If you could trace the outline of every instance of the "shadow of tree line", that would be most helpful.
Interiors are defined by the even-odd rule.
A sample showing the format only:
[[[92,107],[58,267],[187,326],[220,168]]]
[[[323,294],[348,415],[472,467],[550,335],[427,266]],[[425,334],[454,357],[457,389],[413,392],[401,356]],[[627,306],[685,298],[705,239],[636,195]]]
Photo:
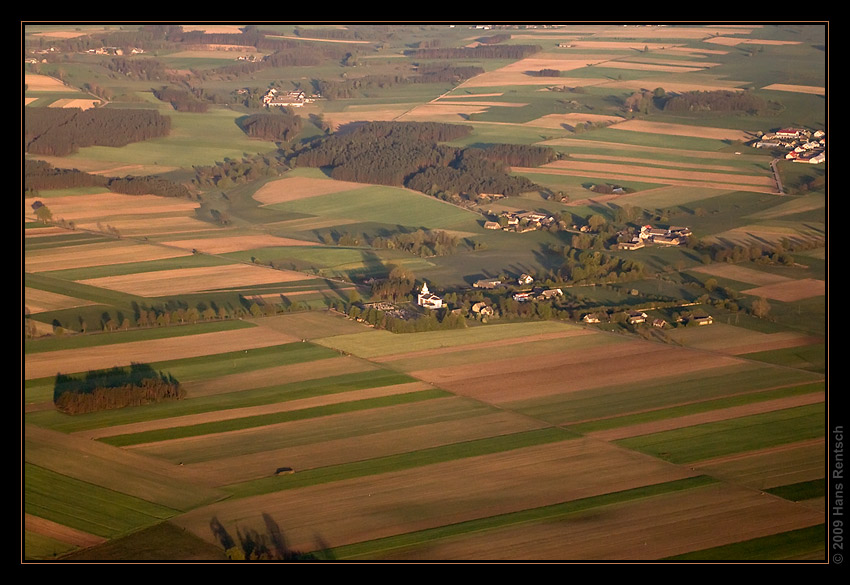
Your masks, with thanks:
[[[315,551],[308,552],[290,549],[286,542],[285,536],[276,521],[264,512],[262,516],[265,526],[265,532],[260,532],[254,529],[241,530],[237,527],[235,540],[216,517],[211,518],[210,527],[216,539],[231,560],[264,561],[329,561],[334,560],[329,548],[320,536],[315,536],[316,546]]]

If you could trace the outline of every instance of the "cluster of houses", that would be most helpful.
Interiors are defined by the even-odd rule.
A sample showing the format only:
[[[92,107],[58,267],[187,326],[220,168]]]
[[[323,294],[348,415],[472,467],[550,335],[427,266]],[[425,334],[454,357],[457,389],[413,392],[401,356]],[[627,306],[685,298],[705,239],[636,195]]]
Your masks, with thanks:
[[[263,104],[267,107],[301,107],[306,104],[314,102],[317,96],[309,96],[302,90],[294,90],[283,93],[279,92],[277,88],[272,88],[263,96]]]
[[[639,233],[632,236],[630,240],[618,243],[618,248],[624,250],[634,250],[642,248],[649,243],[670,246],[677,246],[685,243],[688,237],[692,235],[690,228],[682,226],[671,226],[667,228],[654,228],[649,225],[641,226]]]
[[[677,319],[677,323],[683,323],[687,325],[693,324],[698,326],[709,325],[713,323],[713,316],[705,314],[700,314],[687,317],[681,317]],[[649,318],[646,312],[639,310],[631,310],[626,312],[625,318],[628,323],[632,325],[638,325],[647,323]],[[604,321],[610,321],[610,316],[606,313],[589,313],[582,318],[584,322],[590,324],[598,324]],[[667,321],[660,318],[654,318],[649,323],[654,327],[661,329],[668,327]]]
[[[776,148],[788,151],[785,158],[794,162],[813,164],[819,164],[825,162],[826,141],[826,134],[823,130],[812,131],[804,129],[787,128],[764,134],[750,144],[756,148]]]
[[[544,213],[532,211],[501,211],[498,221],[486,221],[484,225],[485,229],[521,232],[533,231],[544,228],[547,228],[555,223],[556,219],[551,215]]]

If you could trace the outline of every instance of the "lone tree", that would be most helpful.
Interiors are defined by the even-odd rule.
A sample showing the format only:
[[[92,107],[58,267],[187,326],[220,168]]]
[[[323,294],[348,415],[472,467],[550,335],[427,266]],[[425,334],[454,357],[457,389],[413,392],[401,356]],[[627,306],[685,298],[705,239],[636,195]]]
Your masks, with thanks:
[[[759,318],[765,318],[769,313],[771,307],[767,300],[763,297],[760,297],[752,302],[752,311],[753,315]]]

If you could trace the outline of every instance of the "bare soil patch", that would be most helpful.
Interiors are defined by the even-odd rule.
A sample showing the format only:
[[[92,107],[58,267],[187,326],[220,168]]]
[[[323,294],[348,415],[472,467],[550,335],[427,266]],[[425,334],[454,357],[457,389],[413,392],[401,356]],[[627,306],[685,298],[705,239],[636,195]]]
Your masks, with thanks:
[[[117,366],[126,366],[134,362],[146,363],[208,355],[238,350],[257,348],[299,341],[299,339],[283,333],[257,328],[250,328],[237,330],[117,344],[90,348],[62,350],[27,355],[25,369],[25,380],[54,376],[57,372],[71,373]]]
[[[734,173],[723,173],[706,171],[702,172],[691,169],[683,170],[658,167],[650,167],[638,164],[634,165],[613,163],[598,162],[576,159],[568,159],[545,164],[542,168],[547,169],[565,169],[595,173],[640,176],[646,179],[664,181],[670,179],[696,181],[710,183],[729,183],[753,185],[761,187],[773,187],[775,181],[769,176],[753,176]]]
[[[50,198],[48,206],[53,215],[54,220],[63,219],[67,221],[75,221],[81,228],[84,223],[95,223],[113,216],[124,217],[138,215],[169,214],[187,215],[194,212],[199,204],[186,200],[160,197],[152,195],[124,195],[108,192],[86,195],[78,195]],[[23,210],[25,217],[36,218],[31,206],[39,198],[29,198],[24,200]]]
[[[791,302],[824,295],[826,287],[825,281],[813,279],[803,279],[758,287],[741,291],[743,294],[747,294],[785,302]]]

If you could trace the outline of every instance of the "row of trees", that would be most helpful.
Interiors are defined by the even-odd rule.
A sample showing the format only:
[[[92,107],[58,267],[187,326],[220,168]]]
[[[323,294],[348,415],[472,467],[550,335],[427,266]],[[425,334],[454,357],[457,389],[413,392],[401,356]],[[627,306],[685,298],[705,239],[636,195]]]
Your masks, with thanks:
[[[139,109],[97,108],[83,110],[79,108],[25,108],[24,135],[27,153],[54,156],[66,156],[75,152],[81,147],[92,146],[102,146],[119,147],[132,143],[168,135],[171,128],[171,119],[154,110]]]
[[[155,175],[147,176],[133,176],[108,178],[100,175],[96,175],[74,169],[58,169],[45,161],[26,159],[24,167],[24,173],[25,195],[30,196],[36,196],[40,190],[46,190],[96,186],[103,187],[115,193],[134,195],[150,194],[167,197],[191,198],[192,194],[186,186]]]
[[[69,414],[78,414],[179,399],[185,397],[185,391],[172,375],[154,371],[148,364],[133,363],[128,368],[114,367],[109,369],[91,370],[82,375],[75,376],[58,373],[54,385],[54,404],[59,411]]]

